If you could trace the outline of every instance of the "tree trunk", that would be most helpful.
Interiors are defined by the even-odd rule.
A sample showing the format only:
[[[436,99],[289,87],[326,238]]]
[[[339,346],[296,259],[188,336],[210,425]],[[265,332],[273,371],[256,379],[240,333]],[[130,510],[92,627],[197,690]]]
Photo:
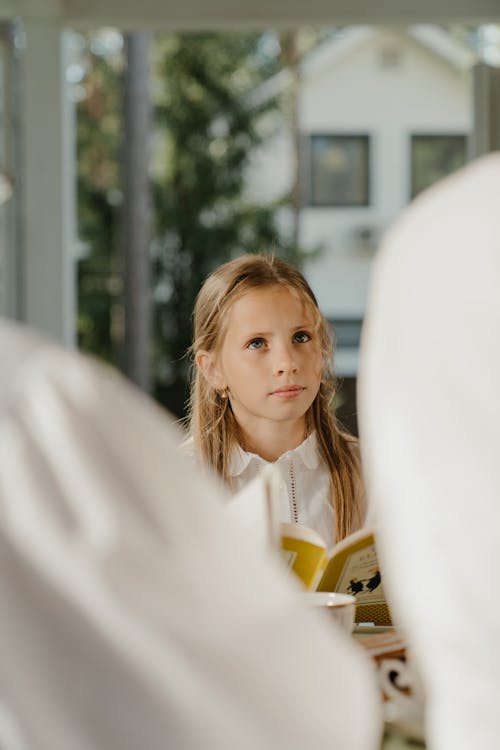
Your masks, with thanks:
[[[124,336],[123,369],[126,375],[146,392],[150,389],[151,298],[150,263],[151,201],[150,184],[148,172],[151,123],[151,105],[149,91],[149,73],[150,33],[141,32],[127,34],[125,40],[126,66],[124,76],[124,133],[123,156],[123,189],[124,193],[122,225],[124,292]]]
[[[292,77],[288,101],[293,147],[293,158],[294,162],[293,177],[293,182],[291,190],[291,203],[293,215],[292,241],[295,246],[299,246],[300,236],[301,194],[302,190],[301,157],[301,138],[299,116],[299,102],[301,79],[301,73],[300,66],[301,58],[298,46],[298,32],[294,31],[282,32],[280,39],[282,62],[290,71]]]

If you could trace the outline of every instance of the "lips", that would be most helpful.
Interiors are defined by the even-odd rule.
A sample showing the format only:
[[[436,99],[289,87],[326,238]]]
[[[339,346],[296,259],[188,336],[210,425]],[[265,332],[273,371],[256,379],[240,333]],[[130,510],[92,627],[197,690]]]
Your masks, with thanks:
[[[277,389],[271,393],[271,395],[286,398],[291,398],[299,395],[304,391],[304,387],[297,385],[291,385],[289,386],[283,386]]]

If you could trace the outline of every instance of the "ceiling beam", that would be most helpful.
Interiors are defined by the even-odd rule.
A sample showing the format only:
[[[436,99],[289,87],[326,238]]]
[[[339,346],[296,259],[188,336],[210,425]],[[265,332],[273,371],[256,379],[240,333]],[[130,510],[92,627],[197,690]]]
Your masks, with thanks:
[[[407,25],[417,23],[462,23],[467,24],[500,23],[500,3],[496,0],[395,0],[157,0],[0,0],[0,19],[18,17],[33,20],[52,20],[72,28],[94,28],[107,25],[128,29],[217,30],[278,27],[289,28],[304,25],[339,25],[360,24]]]
[[[5,20],[15,18],[23,18],[32,21],[59,21],[64,18],[65,14],[64,0],[0,0],[0,19]]]
[[[65,0],[61,4],[62,21],[66,25],[85,28],[107,25],[118,26],[125,29],[214,29],[284,27],[326,24],[342,25],[347,24],[393,24],[404,25],[416,23],[463,23],[472,24],[500,22],[500,3],[495,0],[400,0],[164,0]],[[28,5],[53,6],[59,5],[59,0],[20,0]]]

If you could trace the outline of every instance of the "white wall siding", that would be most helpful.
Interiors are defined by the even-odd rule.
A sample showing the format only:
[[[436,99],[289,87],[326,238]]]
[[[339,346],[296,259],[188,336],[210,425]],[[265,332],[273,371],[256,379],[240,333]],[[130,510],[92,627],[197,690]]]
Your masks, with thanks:
[[[342,38],[304,68],[304,80],[300,101],[301,130],[306,135],[313,133],[366,134],[370,136],[370,206],[339,208],[305,206],[302,212],[301,241],[304,246],[323,246],[323,255],[306,265],[306,273],[317,294],[322,309],[330,318],[363,317],[371,263],[371,249],[358,241],[360,227],[372,228],[376,240],[407,203],[410,196],[410,137],[412,133],[431,134],[465,134],[471,131],[472,103],[470,75],[463,68],[440,56],[406,33],[389,30],[353,30],[352,44]],[[249,194],[262,200],[278,198],[289,189],[293,174],[292,145],[286,121],[276,136],[257,156],[249,173]],[[383,67],[384,55],[392,60],[394,66]]]

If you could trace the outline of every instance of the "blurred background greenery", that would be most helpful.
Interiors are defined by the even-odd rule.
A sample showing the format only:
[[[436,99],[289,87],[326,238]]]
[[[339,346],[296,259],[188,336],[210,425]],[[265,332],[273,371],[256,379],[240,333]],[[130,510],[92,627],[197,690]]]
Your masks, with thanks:
[[[293,210],[293,191],[276,205],[249,203],[244,193],[244,167],[263,137],[255,124],[265,111],[279,105],[274,98],[257,105],[251,95],[262,82],[285,67],[294,68],[303,53],[324,33],[307,31],[277,35],[268,33],[199,33],[162,35],[152,38],[150,94],[153,113],[152,150],[150,172],[152,194],[151,281],[152,344],[151,349],[151,392],[158,400],[180,418],[185,412],[190,361],[186,354],[191,341],[191,316],[195,297],[205,277],[219,264],[244,252],[274,252],[300,265],[303,252],[292,233],[280,231],[277,213],[287,202]],[[120,367],[123,341],[123,260],[120,252],[122,192],[120,156],[123,145],[122,86],[125,63],[122,35],[112,30],[78,36],[78,57],[85,70],[75,89],[77,100],[78,193],[78,233],[86,248],[78,268],[78,339],[80,348]],[[289,113],[293,117],[293,88]]]

